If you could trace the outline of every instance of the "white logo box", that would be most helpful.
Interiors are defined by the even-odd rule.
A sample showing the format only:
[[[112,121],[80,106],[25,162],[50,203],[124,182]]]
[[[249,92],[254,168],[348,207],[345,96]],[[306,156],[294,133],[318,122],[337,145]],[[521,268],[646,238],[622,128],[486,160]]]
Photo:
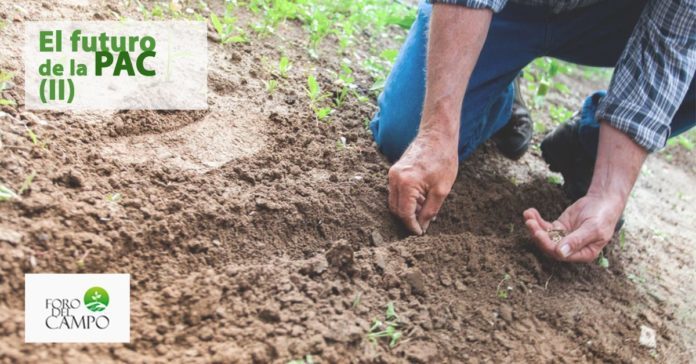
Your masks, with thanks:
[[[117,343],[130,342],[130,274],[50,274],[42,273],[40,274],[25,274],[25,342],[30,343]],[[100,287],[108,293],[109,300],[103,311],[94,312],[86,307],[84,301],[85,294],[91,287]]]

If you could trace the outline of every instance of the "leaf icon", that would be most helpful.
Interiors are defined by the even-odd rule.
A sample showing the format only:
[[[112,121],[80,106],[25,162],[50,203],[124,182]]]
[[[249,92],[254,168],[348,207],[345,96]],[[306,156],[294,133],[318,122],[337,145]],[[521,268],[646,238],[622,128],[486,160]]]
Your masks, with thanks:
[[[94,300],[97,300],[102,297],[101,296],[98,291],[95,291],[92,296],[93,301]]]

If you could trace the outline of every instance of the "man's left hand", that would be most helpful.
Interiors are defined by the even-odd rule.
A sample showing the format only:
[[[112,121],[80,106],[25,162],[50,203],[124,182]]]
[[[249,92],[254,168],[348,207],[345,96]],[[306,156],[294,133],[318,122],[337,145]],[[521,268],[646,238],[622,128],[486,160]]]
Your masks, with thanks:
[[[612,237],[615,226],[619,219],[625,204],[620,197],[587,194],[566,209],[555,222],[549,222],[544,220],[536,209],[531,208],[523,212],[527,227],[538,247],[546,254],[558,260],[572,262],[588,263],[596,259],[599,253]],[[549,230],[561,230],[568,234],[557,243],[552,240],[549,234]]]

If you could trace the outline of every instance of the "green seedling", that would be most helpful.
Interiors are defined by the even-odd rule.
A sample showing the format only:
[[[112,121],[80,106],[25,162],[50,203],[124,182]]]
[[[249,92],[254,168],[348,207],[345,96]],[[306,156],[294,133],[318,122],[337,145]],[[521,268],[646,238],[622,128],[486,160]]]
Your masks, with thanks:
[[[13,74],[0,70],[0,92],[1,92],[7,87],[7,83],[13,78]],[[15,102],[11,100],[5,99],[0,97],[0,106],[16,105],[15,104]]]
[[[253,23],[251,26],[253,30],[260,34],[265,34],[274,33],[278,24],[288,19],[297,19],[298,15],[299,7],[305,4],[298,4],[294,1],[284,0],[252,0],[248,2],[247,6],[250,11],[255,14],[263,13],[260,21]]]
[[[685,149],[689,151],[690,151],[694,150],[695,144],[695,142],[691,140],[686,136],[684,135],[680,135],[677,139],[678,144]]]
[[[562,106],[550,106],[549,110],[549,114],[552,120],[555,124],[559,124],[569,119],[573,116],[573,111],[569,110]]]
[[[389,302],[385,311],[385,321],[383,322],[377,319],[374,319],[367,335],[369,341],[375,345],[380,338],[387,338],[388,342],[389,348],[394,348],[397,344],[402,335],[402,332],[397,330],[399,323],[399,319],[395,310],[394,303]]]
[[[619,245],[622,250],[626,249],[625,248],[626,240],[626,230],[622,228],[619,234]]]
[[[336,142],[336,145],[337,149],[342,150],[344,150],[347,146],[347,142],[345,137],[341,136]]]
[[[8,201],[12,199],[17,198],[18,196],[14,191],[4,185],[0,184],[0,202]]]
[[[496,296],[501,299],[506,299],[510,296],[509,295],[513,288],[509,285],[505,285],[503,284],[512,279],[510,275],[506,273],[503,278],[498,284],[496,288]]]
[[[331,113],[332,109],[328,107],[320,107],[319,103],[330,95],[323,93],[316,79],[313,75],[309,75],[307,81],[307,86],[306,91],[310,99],[310,106],[315,116],[316,121],[323,121]]]
[[[361,292],[357,292],[353,300],[352,305],[352,309],[355,309],[360,305],[361,301]]]
[[[547,181],[551,184],[558,185],[562,185],[562,180],[560,176],[556,175],[549,175],[547,179]]]
[[[380,53],[380,57],[390,63],[393,64],[398,54],[398,50],[394,49],[388,49],[386,50],[385,50]]]
[[[40,148],[46,148],[46,143],[40,139],[36,133],[30,128],[25,126],[27,134],[27,136],[33,145]]]
[[[539,121],[534,121],[533,128],[535,133],[541,134],[545,134],[547,130],[547,128],[545,124]]]
[[[22,195],[27,191],[29,190],[34,179],[36,175],[36,171],[32,171],[31,174],[26,177],[19,189],[17,193],[18,195]]]
[[[122,196],[123,197],[121,193],[115,192],[117,193],[111,193],[106,196],[105,199],[110,202],[114,203],[118,203],[122,200]]]
[[[605,269],[609,267],[609,261],[604,255],[601,251],[597,259],[597,265],[601,267],[601,268],[605,268]]]
[[[573,68],[570,64],[548,57],[543,57],[537,59],[524,69],[522,74],[528,85],[529,90],[534,94],[532,107],[539,108],[543,102],[547,94],[553,89],[557,90],[564,94],[570,91],[567,85],[561,82],[554,81],[554,78],[560,74],[568,74],[572,73]]]
[[[636,275],[631,273],[630,272],[627,276],[627,278],[636,284],[645,284],[647,281],[647,279],[641,275],[641,276]]]
[[[353,71],[348,65],[344,64],[341,67],[341,72],[337,76],[335,83],[341,87],[341,88],[335,96],[333,101],[335,108],[341,108],[346,100],[348,95],[351,93],[356,94],[355,90],[357,87],[354,83]]]
[[[265,81],[266,89],[266,90],[269,94],[273,94],[275,91],[277,87],[277,81],[273,79],[267,81]]]
[[[287,78],[289,70],[293,67],[292,66],[288,58],[284,56],[282,56],[279,61],[278,66],[278,71],[280,76],[284,78]]]
[[[236,26],[236,18],[231,15],[231,6],[228,4],[224,14],[221,19],[213,12],[210,13],[210,19],[213,26],[220,38],[222,44],[231,43],[241,43],[246,42],[246,36],[242,28]]]
[[[324,8],[316,6],[311,8],[309,16],[309,28],[310,34],[309,49],[309,53],[312,58],[318,58],[318,50],[320,42],[330,33],[332,23],[327,12],[321,10]]]

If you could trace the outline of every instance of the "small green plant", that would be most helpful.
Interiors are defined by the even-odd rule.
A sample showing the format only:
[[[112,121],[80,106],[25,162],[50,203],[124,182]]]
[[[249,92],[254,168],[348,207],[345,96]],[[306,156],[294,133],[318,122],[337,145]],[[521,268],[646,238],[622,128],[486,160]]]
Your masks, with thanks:
[[[269,79],[271,80],[265,81],[266,90],[269,94],[273,94],[277,88],[277,81],[273,79]]]
[[[347,142],[345,137],[341,136],[336,142],[336,145],[337,149],[342,150],[344,150],[347,146]]]
[[[605,269],[609,267],[609,261],[604,255],[603,250],[599,255],[596,262],[598,263],[596,264],[602,268],[606,268]]]
[[[540,121],[534,121],[533,128],[535,133],[541,134],[545,134],[547,130],[547,128],[545,124]]]
[[[550,175],[547,177],[547,181],[551,184],[558,185],[562,185],[562,180],[560,176],[558,175],[552,174],[554,175]]]
[[[29,190],[33,181],[36,176],[36,172],[32,170],[31,174],[26,177],[19,189],[17,193],[18,195],[22,195],[27,191]]]
[[[0,70],[0,92],[1,92],[7,87],[7,83],[12,79],[13,75],[14,74],[10,73]],[[13,105],[15,105],[15,102],[11,100],[5,99],[0,97],[0,106]]]
[[[353,300],[351,308],[354,309],[358,308],[361,302],[361,296],[362,296],[361,292],[357,292]]]
[[[569,119],[574,115],[573,111],[569,110],[563,106],[553,106],[553,105],[549,107],[549,115],[551,119],[555,124],[559,124]]]
[[[341,72],[337,76],[335,83],[342,88],[336,93],[336,94],[333,100],[334,106],[337,108],[341,108],[346,100],[349,93],[355,93],[355,89],[358,87],[354,83],[353,70],[346,64],[341,65]]]
[[[246,36],[242,28],[236,26],[236,18],[231,15],[231,4],[229,3],[221,20],[215,13],[211,12],[209,17],[214,28],[220,37],[222,44],[231,43],[239,43],[246,42]]]
[[[510,275],[506,273],[503,277],[503,278],[498,284],[496,288],[496,296],[501,299],[506,299],[510,296],[509,295],[513,288],[508,284],[504,284],[512,279]]]
[[[307,354],[303,359],[297,359],[289,361],[287,364],[314,364],[314,362],[313,358],[311,354]]]
[[[17,197],[17,194],[12,190],[4,185],[0,184],[0,202],[8,201]]]
[[[282,56],[279,61],[278,65],[278,69],[279,75],[283,78],[287,78],[289,70],[293,67],[292,66],[288,58],[284,56]]]
[[[532,107],[539,108],[543,102],[546,96],[551,89],[555,89],[565,94],[570,91],[568,86],[561,82],[554,81],[555,77],[560,74],[571,74],[573,68],[570,64],[548,57],[542,57],[535,60],[528,66],[524,69],[522,74],[527,83],[529,90],[534,94]]]
[[[317,121],[322,121],[327,118],[330,113],[331,113],[332,109],[328,107],[320,107],[319,103],[330,95],[323,93],[316,79],[313,75],[309,75],[307,79],[307,86],[306,90],[308,95],[310,99],[310,106],[314,114]]]
[[[26,126],[27,133],[27,137],[29,138],[33,145],[41,148],[45,148],[45,144],[31,128],[27,127]]]
[[[106,196],[105,199],[110,202],[114,203],[118,203],[122,200],[122,196],[123,197],[121,193],[115,192],[117,193],[111,193]]]
[[[619,245],[622,250],[625,249],[626,239],[626,230],[622,228],[619,234]]]
[[[399,319],[394,306],[393,302],[388,302],[385,314],[385,321],[383,322],[378,319],[374,319],[367,335],[369,341],[375,345],[380,338],[387,338],[388,342],[389,348],[394,348],[397,344],[402,335],[402,332],[397,330],[399,323]]]
[[[677,137],[677,142],[680,146],[689,151],[690,151],[694,150],[695,144],[695,142],[687,137],[686,135],[681,135]]]

